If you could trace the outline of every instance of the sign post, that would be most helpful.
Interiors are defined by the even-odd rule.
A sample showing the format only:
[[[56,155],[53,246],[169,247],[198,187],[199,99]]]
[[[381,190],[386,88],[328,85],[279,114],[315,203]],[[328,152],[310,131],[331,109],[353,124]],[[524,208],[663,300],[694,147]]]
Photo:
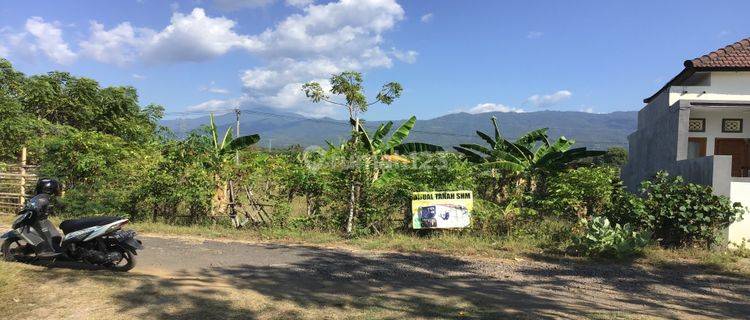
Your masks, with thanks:
[[[469,227],[471,220],[471,213],[473,209],[473,196],[471,191],[436,191],[434,192],[414,192],[412,195],[412,225],[413,229],[441,229],[464,228]]]

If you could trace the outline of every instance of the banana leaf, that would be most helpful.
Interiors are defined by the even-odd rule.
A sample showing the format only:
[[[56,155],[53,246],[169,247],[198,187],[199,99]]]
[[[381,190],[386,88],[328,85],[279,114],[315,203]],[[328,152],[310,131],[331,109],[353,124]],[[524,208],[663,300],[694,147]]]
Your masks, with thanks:
[[[400,144],[407,138],[414,125],[417,117],[413,116],[405,122],[395,131],[386,145],[386,149],[391,149]]]
[[[425,143],[413,142],[401,144],[391,149],[401,154],[406,154],[424,152],[439,152],[445,150],[440,146]]]

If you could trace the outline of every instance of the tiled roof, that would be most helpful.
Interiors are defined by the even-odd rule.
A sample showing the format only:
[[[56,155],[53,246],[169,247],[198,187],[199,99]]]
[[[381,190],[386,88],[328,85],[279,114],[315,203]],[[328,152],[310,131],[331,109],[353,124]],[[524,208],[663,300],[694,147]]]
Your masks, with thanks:
[[[687,79],[696,72],[705,71],[750,71],[750,38],[746,38],[695,59],[684,61],[685,68],[658,91],[648,98],[644,99],[645,104],[651,101],[662,92],[671,86],[676,85]]]
[[[702,56],[694,59],[685,61],[685,67],[702,68],[745,68],[750,67],[750,38],[746,38],[735,43]]]

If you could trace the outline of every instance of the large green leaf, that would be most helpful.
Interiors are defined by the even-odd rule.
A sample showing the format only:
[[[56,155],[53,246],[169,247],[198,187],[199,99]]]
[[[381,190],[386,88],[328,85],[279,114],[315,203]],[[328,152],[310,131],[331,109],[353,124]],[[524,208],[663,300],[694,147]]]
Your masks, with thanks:
[[[465,148],[461,147],[454,146],[453,148],[460,153],[466,156],[466,157],[469,162],[476,163],[481,163],[485,162],[485,159],[481,156],[474,152]]]
[[[527,168],[520,164],[512,162],[502,160],[500,161],[496,161],[479,164],[480,168],[489,169],[498,169],[505,170],[513,172],[522,172]]]
[[[496,117],[493,116],[491,119],[492,123],[493,123],[495,138],[494,140],[497,141],[501,139],[501,136],[499,128]]]
[[[401,154],[406,154],[424,152],[439,152],[445,150],[440,146],[425,143],[415,142],[411,142],[398,145],[391,149]]]
[[[533,159],[534,154],[528,147],[523,145],[519,144],[503,139],[498,142],[502,143],[504,150],[512,154],[518,158]]]
[[[526,133],[517,139],[516,142],[522,144],[526,146],[531,146],[537,142],[541,142],[545,145],[549,147],[550,143],[548,140],[548,128],[541,128]]]
[[[551,150],[563,152],[567,150],[572,146],[575,144],[575,140],[570,140],[563,136],[562,136],[558,138],[555,143],[550,146]]]
[[[231,128],[228,128],[223,137],[220,144],[219,145],[219,149],[222,149],[226,147],[228,142],[232,140],[232,137]]]
[[[378,145],[382,144],[382,141],[383,137],[389,133],[393,125],[393,121],[388,121],[387,123],[383,124],[381,124],[374,134],[372,140],[373,138],[373,144]]]
[[[221,149],[219,148],[218,139],[218,132],[217,128],[215,124],[213,112],[210,115],[210,128],[212,136],[213,145],[216,150]]]
[[[464,148],[482,153],[486,154],[487,155],[492,155],[492,150],[490,150],[482,146],[474,144],[460,144],[461,147]]]
[[[493,139],[488,135],[483,132],[480,131],[476,131],[477,135],[485,141],[494,149],[496,146],[496,141]]]
[[[390,149],[402,143],[408,136],[413,127],[416,121],[416,117],[412,115],[412,117],[402,124],[393,134],[386,145],[386,149]]]
[[[248,135],[237,138],[232,140],[228,143],[227,147],[223,149],[227,152],[231,152],[248,147],[256,143],[260,140],[260,137],[257,133],[252,135]]]

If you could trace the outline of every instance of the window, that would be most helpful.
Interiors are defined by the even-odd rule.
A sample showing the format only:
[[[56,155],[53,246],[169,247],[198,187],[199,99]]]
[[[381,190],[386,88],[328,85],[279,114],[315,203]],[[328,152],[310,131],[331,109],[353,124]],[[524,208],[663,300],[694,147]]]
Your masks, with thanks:
[[[743,132],[743,119],[722,119],[722,132],[727,133],[739,133]]]
[[[705,118],[690,118],[689,123],[689,132],[705,132]]]

